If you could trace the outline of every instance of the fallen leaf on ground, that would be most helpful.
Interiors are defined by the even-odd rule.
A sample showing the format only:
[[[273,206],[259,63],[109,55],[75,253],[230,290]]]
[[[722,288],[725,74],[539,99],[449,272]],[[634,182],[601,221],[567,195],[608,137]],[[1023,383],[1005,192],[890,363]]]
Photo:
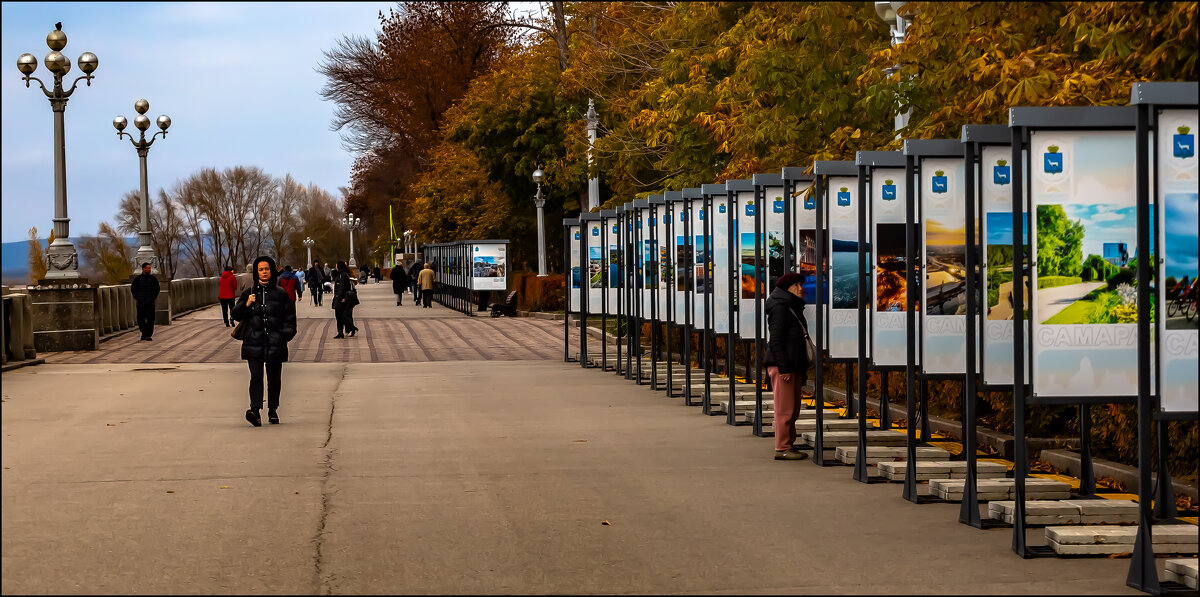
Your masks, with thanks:
[[[604,526],[611,526],[611,524],[608,520],[604,520],[601,524]]]
[[[220,489],[227,489],[230,487],[228,486],[221,486]]]
[[[587,442],[589,440],[583,439],[578,439],[573,441],[577,443],[583,442]]]
[[[116,426],[116,424],[108,423],[105,425],[110,426]]]
[[[172,494],[175,492],[172,490],[166,490],[166,493],[170,493]]]

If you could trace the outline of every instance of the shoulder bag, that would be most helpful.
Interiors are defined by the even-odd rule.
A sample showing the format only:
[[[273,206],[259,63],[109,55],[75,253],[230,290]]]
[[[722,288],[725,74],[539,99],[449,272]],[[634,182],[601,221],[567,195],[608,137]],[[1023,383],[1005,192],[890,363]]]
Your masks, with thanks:
[[[241,320],[233,328],[230,333],[231,337],[237,340],[242,340],[244,335],[245,325],[245,320]]]
[[[810,365],[815,362],[816,356],[816,347],[808,332],[807,327],[804,323],[789,306],[788,310],[798,322],[803,332],[805,341],[807,358]]]
[[[346,290],[343,300],[346,306],[352,307],[358,305],[359,301],[356,290],[354,288],[350,288]]]

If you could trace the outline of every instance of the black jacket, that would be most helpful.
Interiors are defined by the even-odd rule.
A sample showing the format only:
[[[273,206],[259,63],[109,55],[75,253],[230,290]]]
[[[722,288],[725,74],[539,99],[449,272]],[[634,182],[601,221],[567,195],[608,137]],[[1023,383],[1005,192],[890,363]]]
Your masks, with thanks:
[[[321,286],[325,280],[324,271],[314,266],[309,268],[306,273],[306,284],[311,288],[316,288]]]
[[[297,325],[295,305],[286,291],[277,285],[277,274],[273,274],[271,279],[264,285],[256,282],[253,287],[243,292],[236,302],[231,315],[234,319],[245,322],[241,353],[241,359],[272,362],[285,362],[289,359],[287,345],[297,334]],[[254,305],[246,306],[250,293],[255,293],[256,297]],[[275,265],[272,260],[272,271]],[[254,263],[256,270],[258,261]]]
[[[130,286],[132,295],[136,302],[142,304],[153,304],[156,300],[160,292],[160,285],[158,279],[151,274],[146,274],[142,273],[135,277],[132,281]]]
[[[407,290],[411,284],[411,278],[401,265],[392,269],[390,273],[390,277],[394,294],[401,294]]]
[[[784,289],[775,288],[765,302],[769,337],[764,365],[769,366],[776,366],[781,374],[798,373],[805,378],[809,366],[806,347],[805,332],[807,325],[803,312],[805,301]]]
[[[409,276],[411,281],[415,282],[419,273],[423,267],[423,264],[419,261],[415,261],[410,267],[408,271]]]
[[[353,287],[351,277],[347,272],[338,271],[333,273],[334,286],[332,307],[336,309],[341,306],[347,291]]]

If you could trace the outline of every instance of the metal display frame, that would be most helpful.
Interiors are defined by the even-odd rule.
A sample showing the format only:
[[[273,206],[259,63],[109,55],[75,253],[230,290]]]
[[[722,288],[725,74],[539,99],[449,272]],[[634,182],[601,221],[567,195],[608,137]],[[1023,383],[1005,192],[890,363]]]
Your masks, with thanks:
[[[1013,334],[1014,363],[1014,479],[1013,550],[1023,558],[1057,556],[1051,548],[1044,546],[1028,547],[1025,534],[1025,482],[1029,469],[1025,417],[1027,405],[1080,405],[1080,451],[1081,482],[1078,493],[1083,496],[1094,494],[1095,480],[1090,445],[1091,407],[1098,404],[1131,403],[1138,401],[1138,396],[1037,397],[1034,379],[1025,380],[1025,349],[1032,351],[1032,341],[1026,346],[1023,327],[1016,315],[1025,309],[1023,292],[1013,292],[1014,323]],[[1036,214],[1032,201],[1030,168],[1034,158],[1022,159],[1030,150],[1030,136],[1033,131],[1051,130],[1068,131],[1127,131],[1136,133],[1138,108],[1131,106],[1105,106],[1101,107],[1016,107],[1008,109],[1013,167],[1013,230],[1021,228],[1022,210],[1030,214],[1030,237],[1028,241],[1032,252],[1038,239],[1033,224]],[[1138,240],[1148,235],[1144,211],[1148,203],[1148,194],[1138,193]],[[1025,257],[1020,235],[1013,234],[1013,264],[1023,263]],[[1023,268],[1013,267],[1013,288],[1023,288],[1025,281]],[[1148,359],[1149,329],[1142,330],[1139,323],[1138,346],[1139,356],[1144,342]],[[1139,386],[1144,382],[1139,359]],[[1138,295],[1142,296],[1145,285],[1139,284]],[[1149,383],[1148,362],[1145,383]],[[1030,261],[1031,270],[1037,266],[1036,262]],[[1139,308],[1148,305],[1139,299]],[[1143,540],[1139,531],[1138,542]],[[1136,170],[1142,171],[1140,163]]]
[[[713,415],[712,404],[713,375],[717,365],[715,352],[716,326],[715,300],[716,296],[715,237],[715,221],[720,215],[715,208],[716,197],[727,197],[727,192],[724,184],[702,184],[701,191],[704,202],[703,215],[705,223],[704,234],[707,243],[712,242],[712,248],[704,250],[704,270],[706,274],[706,284],[712,286],[711,290],[705,293],[705,318],[704,353],[706,361],[705,372],[705,391],[703,396],[702,411],[704,415]],[[726,360],[726,373],[732,377],[731,363]]]
[[[685,188],[681,191],[682,199],[681,203],[684,216],[684,233],[691,248],[691,257],[687,267],[688,286],[689,290],[684,294],[685,304],[685,319],[683,331],[683,354],[681,360],[685,366],[683,403],[688,406],[696,406],[704,402],[693,402],[692,383],[692,357],[693,347],[692,342],[693,336],[696,332],[695,305],[697,300],[698,284],[695,272],[697,245],[695,241],[694,226],[693,221],[695,202],[703,198],[699,188]]]
[[[742,343],[747,355],[755,339],[742,337],[740,316],[741,302],[740,282],[741,274],[741,248],[740,237],[741,231],[738,226],[738,215],[740,211],[740,192],[753,193],[754,189],[752,179],[730,179],[725,182],[728,230],[728,304],[729,332],[726,344],[726,367],[728,374],[730,396],[726,410],[726,424],[735,426],[740,424],[737,418],[737,378],[735,366],[736,345]],[[748,358],[745,377],[748,383],[751,378]],[[761,384],[756,384],[759,388],[761,394]]]
[[[564,339],[564,362],[574,362],[570,355],[570,345],[569,334],[573,302],[571,298],[572,294],[573,270],[574,265],[571,255],[571,235],[573,227],[580,227],[580,218],[563,218],[563,227],[564,299],[564,325],[563,329]],[[580,263],[580,287],[580,294],[582,294],[582,263]],[[578,305],[574,305],[577,310]]]
[[[666,344],[667,382],[666,393],[668,397],[676,397],[675,388],[674,365],[682,361],[682,349],[678,358],[672,350],[672,343],[676,330],[682,330],[679,320],[678,261],[678,235],[676,231],[676,214],[684,215],[680,208],[683,200],[682,191],[666,191],[664,195],[665,205],[664,223],[667,243],[667,252],[669,269],[666,294],[667,304],[666,331]]]
[[[1196,411],[1162,411],[1161,399],[1163,362],[1161,357],[1164,341],[1150,343],[1150,322],[1145,317],[1138,317],[1137,368],[1139,509],[1138,528],[1126,582],[1128,586],[1153,594],[1163,594],[1163,587],[1158,578],[1153,547],[1152,520],[1176,518],[1177,514],[1168,464],[1167,422],[1171,420],[1198,420]],[[1151,190],[1160,188],[1159,163],[1163,157],[1159,151],[1151,151],[1152,144],[1162,138],[1159,119],[1163,109],[1200,110],[1197,98],[1200,87],[1196,82],[1148,82],[1132,84],[1130,105],[1135,111],[1137,248],[1153,246],[1157,262],[1152,269],[1147,257],[1148,251],[1139,250],[1136,257],[1138,276],[1137,308],[1139,313],[1149,312],[1151,275],[1157,280],[1164,258],[1158,245],[1158,230],[1152,239],[1149,233],[1152,216],[1157,223],[1164,218],[1150,212]],[[1152,426],[1157,428],[1158,458],[1157,492],[1151,485],[1152,448],[1151,443]],[[1155,328],[1160,335],[1165,329],[1166,314],[1159,311]],[[1151,393],[1151,375],[1155,376],[1157,393]],[[1151,350],[1157,351],[1153,369],[1151,363]]]
[[[759,437],[769,437],[774,435],[773,430],[769,436],[763,430],[763,387],[764,373],[763,361],[766,348],[765,301],[773,287],[771,276],[769,254],[769,236],[766,224],[768,209],[773,209],[773,205],[768,205],[767,190],[778,188],[782,194],[783,186],[782,172],[755,174],[751,177],[755,207],[754,286],[755,335],[752,342],[755,368],[755,416],[752,433]],[[763,274],[762,286],[757,282],[761,270]],[[787,204],[784,200],[785,227],[786,223]],[[803,404],[796,404],[795,408],[799,410]],[[765,293],[759,291],[761,287]]]
[[[927,270],[924,255],[924,233],[926,224],[924,210],[925,198],[919,181],[924,159],[948,158],[962,160],[964,156],[964,147],[959,139],[906,140],[902,152],[904,156],[909,216],[906,231],[906,263],[909,279],[906,290],[908,337],[907,341],[908,361],[905,378],[907,411],[906,436],[907,458],[903,498],[914,503],[928,503],[945,501],[929,496],[917,495],[916,470],[916,444],[928,445],[931,437],[928,412],[929,392],[928,384],[932,380],[962,380],[966,375],[964,366],[964,373],[924,373],[926,362],[924,348],[928,340],[925,328],[926,308],[924,274]],[[920,441],[915,437],[918,417],[920,422]],[[914,382],[919,383],[919,400],[915,395]],[[921,334],[921,349],[917,348],[916,334]],[[965,437],[966,420],[964,415],[961,434]],[[966,229],[973,229],[974,222],[966,222]],[[920,297],[920,310],[915,309],[917,297]],[[967,253],[973,249],[964,239]]]
[[[821,207],[816,199],[815,177],[809,172],[812,168],[794,167],[782,167],[781,172],[781,179],[784,188],[783,192],[785,204],[784,235],[784,260],[792,270],[796,270],[799,253],[798,245],[799,215],[804,208],[804,199],[800,195],[806,192],[813,196],[814,211],[820,213]],[[817,313],[822,310],[820,303],[812,302],[813,312],[813,321],[808,323],[810,336],[818,339],[813,341],[822,360],[826,355],[824,342],[820,341],[813,327]],[[826,286],[826,273],[819,265],[814,267],[814,287]],[[814,215],[814,236],[817,228],[823,227],[822,220]],[[798,191],[797,188],[806,184],[807,191]],[[809,363],[814,369],[817,363]]]

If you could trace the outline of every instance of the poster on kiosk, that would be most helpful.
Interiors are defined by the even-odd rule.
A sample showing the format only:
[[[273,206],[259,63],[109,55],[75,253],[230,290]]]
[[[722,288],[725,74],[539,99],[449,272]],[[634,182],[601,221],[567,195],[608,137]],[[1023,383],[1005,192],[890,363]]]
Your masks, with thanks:
[[[825,263],[818,269],[816,259],[816,226],[817,228],[815,190],[811,181],[805,181],[796,183],[791,203],[793,211],[795,256],[794,271],[804,276],[803,286],[805,293],[804,315],[810,336],[816,338],[816,305],[817,271],[826,272]],[[823,295],[828,303],[829,292],[826,286]]]
[[[689,270],[692,266],[692,244],[688,234],[688,216],[686,207],[690,201],[682,199],[682,192],[670,193],[680,197],[671,201],[673,212],[672,218],[673,226],[672,234],[673,244],[673,288],[674,322],[681,324],[686,323],[687,313],[687,294],[691,292],[694,286]]]
[[[693,325],[698,329],[711,330],[711,321],[705,329],[705,314],[707,295],[712,293],[712,281],[711,272],[706,270],[706,260],[711,271],[713,256],[711,239],[705,234],[705,221],[704,202],[703,198],[688,199],[691,204],[690,208],[692,245],[692,260],[694,293],[692,304],[693,311],[692,316]]]
[[[645,201],[640,201],[638,212],[637,237],[639,241],[639,248],[637,257],[639,266],[639,274],[637,284],[641,307],[641,319],[646,320],[650,319],[652,312],[651,308],[652,290],[656,276],[655,265],[657,261],[654,256],[656,252],[651,234],[651,213]]]
[[[861,206],[858,194],[858,177],[830,176],[826,179],[827,207],[829,215],[829,243],[827,249],[830,256],[832,295],[829,312],[829,357],[836,359],[858,358],[858,308],[861,300],[870,298],[858,296],[858,277],[861,271],[858,265],[858,211]],[[870,247],[868,243],[867,254],[870,259]]]
[[[871,356],[876,367],[899,367],[907,364],[907,279],[905,275],[906,239],[906,189],[905,168],[895,168],[873,168],[871,176],[871,194],[870,227],[873,231],[873,248],[872,289],[875,300],[871,327],[872,339]]]
[[[981,284],[986,290],[986,313],[982,328],[983,359],[982,364],[983,383],[990,385],[1011,385],[1013,381],[1013,271],[1012,167],[1010,163],[1012,151],[1010,146],[987,146],[982,149],[980,160],[981,173],[978,188],[981,195],[982,214],[980,220],[984,262]],[[1030,296],[1027,287],[1021,297],[1025,306],[1024,338],[1029,339],[1028,323]],[[1023,238],[1028,238],[1028,213],[1022,212]],[[1023,251],[1024,258],[1023,271],[1028,272],[1029,247],[1026,241]],[[1025,371],[1029,371],[1029,351],[1025,350]]]
[[[570,289],[568,299],[568,312],[578,312],[581,305],[580,298],[581,276],[581,262],[579,241],[581,236],[579,225],[570,225],[568,228],[568,236],[570,267]]]
[[[920,181],[919,193],[923,227],[922,259],[924,276],[920,342],[922,371],[927,374],[964,374],[966,369],[966,232],[964,172],[963,158],[930,158],[920,158]]]
[[[603,309],[604,273],[604,267],[606,260],[602,235],[602,223],[598,220],[587,220],[586,225],[586,236],[585,245],[587,252],[586,270],[589,290],[588,295],[588,314],[601,314]]]
[[[618,312],[618,289],[621,277],[622,252],[620,242],[620,228],[616,214],[614,212],[603,221],[607,235],[602,235],[606,249],[606,277],[607,313],[615,316]]]
[[[1198,332],[1200,316],[1197,312],[1198,287],[1197,280],[1200,274],[1200,215],[1197,190],[1200,177],[1195,150],[1198,114],[1196,110],[1170,109],[1161,111],[1158,116],[1158,182],[1156,204],[1162,206],[1158,218],[1159,246],[1165,255],[1159,261],[1159,279],[1163,280],[1162,291],[1158,295],[1157,313],[1167,315],[1159,318],[1161,373],[1161,410],[1169,412],[1197,412],[1198,380]]]
[[[656,313],[658,322],[665,322],[669,320],[668,298],[669,286],[673,269],[673,261],[672,256],[673,244],[668,232],[669,220],[665,203],[660,198],[657,204],[652,205],[655,225],[655,254],[657,275],[655,282]]]
[[[472,289],[485,291],[506,289],[506,246],[502,244],[495,244],[485,243],[472,246]]]
[[[1034,130],[1030,133],[1030,189],[1034,216],[1031,220],[1033,246],[1031,343],[1033,388],[1037,396],[1068,397],[1126,396],[1137,395],[1137,319],[1134,258],[1141,249],[1136,243],[1135,133],[1131,131],[1080,131]]]
[[[729,295],[731,276],[729,264],[730,238],[730,230],[728,213],[729,207],[727,196],[724,192],[712,196],[713,218],[712,222],[713,260],[712,280],[713,292],[713,311],[711,315],[714,333],[725,334],[730,332],[729,318],[730,312]]]
[[[759,208],[756,204],[753,190],[736,191],[736,203],[737,209],[735,226],[737,249],[736,266],[738,270],[735,276],[737,287],[737,327],[736,332],[743,339],[753,339],[755,334],[756,295],[760,301],[765,299],[767,295],[765,285],[765,267],[761,261],[756,267],[755,250],[755,243],[758,232],[756,224],[756,213]]]

